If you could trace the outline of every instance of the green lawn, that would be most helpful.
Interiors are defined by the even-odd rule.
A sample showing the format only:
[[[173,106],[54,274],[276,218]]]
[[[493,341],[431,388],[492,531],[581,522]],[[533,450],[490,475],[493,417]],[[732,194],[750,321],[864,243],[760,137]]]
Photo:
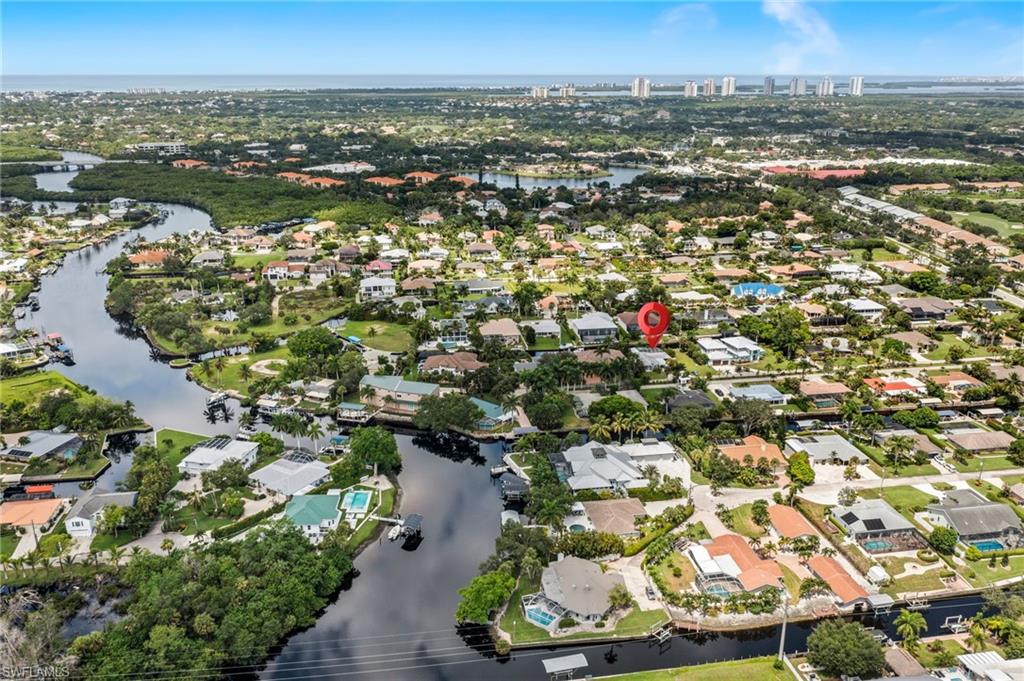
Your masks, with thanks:
[[[638,672],[604,677],[600,679],[614,679],[618,681],[794,681],[789,670],[777,670],[773,668],[774,657],[762,657],[745,660],[737,660],[689,666],[672,669]]]
[[[783,580],[790,598],[790,604],[796,604],[800,598],[800,588],[802,580],[792,570],[781,563],[779,563],[783,576]]]
[[[251,369],[253,365],[262,360],[279,359],[285,362],[292,356],[286,346],[281,346],[267,352],[236,356],[225,358],[222,371],[216,371],[216,365],[211,363],[209,376],[203,372],[201,365],[192,366],[188,371],[195,377],[199,378],[203,383],[224,390],[232,390],[244,395],[248,395],[248,383],[241,378],[241,369],[242,365],[248,365]],[[247,382],[251,382],[267,375],[253,371]],[[280,366],[267,368],[277,370],[284,366],[283,362]]]
[[[1001,236],[1008,236],[1017,233],[1022,233],[1022,229],[1014,229],[1010,226],[1015,223],[993,214],[976,211],[967,213],[957,212],[953,213],[955,224],[960,225],[968,221],[978,224],[996,229]]]
[[[939,473],[938,469],[929,463],[919,464],[905,464],[897,471],[889,461],[889,458],[881,448],[855,440],[854,445],[864,453],[870,461],[878,465],[879,469],[874,471],[881,476],[881,468],[884,468],[886,476],[907,477],[923,475],[934,475]]]
[[[16,462],[2,461],[0,464],[0,474],[17,474],[22,472],[25,468],[27,464]]]
[[[986,587],[997,581],[1024,576],[1024,556],[1010,556],[1008,567],[1003,567],[1001,558],[997,558],[995,567],[991,567],[988,558],[977,561],[972,561],[968,563],[970,570],[961,570],[961,574],[975,587]],[[973,577],[969,571],[973,571]]]
[[[929,649],[936,645],[949,651],[955,656],[966,653],[967,652],[961,644],[954,640],[950,639],[943,639],[922,644],[916,647],[913,654],[920,664],[927,669],[932,669],[937,667],[936,658],[936,653]]]
[[[374,520],[371,520],[364,523],[349,539],[349,545],[354,548],[358,546],[372,535],[380,523]],[[392,512],[397,491],[393,488],[385,491],[381,494],[381,504],[380,508],[372,512],[383,517],[388,517]],[[377,502],[376,497],[378,493],[374,490],[374,497],[371,502],[371,506]],[[356,489],[373,489],[368,487],[360,487]]]
[[[909,519],[911,519],[913,514],[912,508],[922,508],[930,503],[937,502],[936,498],[908,485],[886,487],[882,490],[881,497],[896,510]],[[879,490],[875,488],[861,489],[859,495],[866,499],[879,498]]]
[[[254,254],[246,253],[233,256],[233,266],[238,269],[243,269],[250,270],[257,266],[261,267],[270,261],[280,261],[285,259],[286,255],[286,251],[280,250],[264,254]]]
[[[677,552],[674,552],[656,565],[648,568],[658,575],[667,589],[672,592],[680,593],[691,588],[696,577],[696,571],[691,561]],[[675,573],[677,568],[680,572],[678,577]]]
[[[663,388],[641,388],[639,391],[648,404],[656,407],[661,408],[662,404],[662,400],[665,395],[673,395],[677,393],[677,389],[670,387],[665,387]]]
[[[0,530],[0,560],[6,560],[12,555],[20,540],[20,535],[14,530],[5,527]]]
[[[755,522],[752,516],[752,504],[744,504],[731,510],[732,529],[739,534],[749,538],[754,538],[764,536],[766,530]]]
[[[884,248],[874,248],[870,258],[865,258],[866,249],[859,248],[857,249],[851,249],[850,253],[852,258],[857,261],[868,263],[873,262],[884,262],[901,260],[906,257],[898,253],[895,253]]]
[[[209,439],[210,436],[169,429],[162,429],[156,433],[155,443],[163,458],[175,468],[177,477],[177,471],[176,467],[187,454],[190,447],[204,440]],[[169,439],[169,444],[164,442]]]
[[[104,552],[109,551],[111,548],[123,546],[137,538],[127,531],[121,531],[117,536],[106,534],[96,534],[90,544],[90,550],[94,550]]]
[[[20,401],[26,404],[34,404],[44,395],[59,389],[66,389],[78,395],[85,391],[82,387],[56,371],[38,371],[0,380],[0,403],[6,405],[16,401]]]
[[[341,335],[358,337],[367,346],[379,350],[391,352],[404,352],[412,347],[413,339],[404,325],[391,322],[375,321],[349,321],[340,331]]]
[[[544,641],[551,639],[548,632],[532,623],[526,618],[520,601],[524,595],[535,593],[540,589],[539,579],[531,580],[523,576],[519,581],[516,588],[513,592],[508,605],[499,622],[499,627],[510,635],[513,643]]]
[[[943,568],[937,568],[930,571],[919,574],[906,576],[892,581],[887,585],[881,589],[882,593],[895,597],[898,593],[914,593],[939,590],[945,587],[939,576]]]
[[[925,357],[932,360],[943,360],[948,359],[949,349],[954,346],[961,346],[966,352],[965,357],[980,357],[989,355],[993,352],[991,349],[981,348],[971,345],[956,337],[952,334],[941,334],[939,343],[933,351],[924,354]]]
[[[688,372],[695,374],[706,376],[710,376],[715,373],[713,368],[707,365],[702,365],[698,364],[688,355],[680,351],[676,351],[676,358]]]
[[[766,347],[764,355],[761,359],[754,363],[749,365],[744,365],[754,369],[774,371],[786,371],[798,368],[798,365],[794,362],[785,358],[774,350]]]
[[[1001,455],[987,456],[977,455],[969,458],[966,464],[961,463],[955,459],[950,459],[954,466],[961,472],[971,472],[986,471],[1005,470],[1018,468],[1020,467],[1008,460],[1006,456]]]
[[[534,344],[529,346],[529,350],[537,351],[546,350],[558,350],[561,342],[560,338],[555,338],[543,337],[541,338],[536,338]]]

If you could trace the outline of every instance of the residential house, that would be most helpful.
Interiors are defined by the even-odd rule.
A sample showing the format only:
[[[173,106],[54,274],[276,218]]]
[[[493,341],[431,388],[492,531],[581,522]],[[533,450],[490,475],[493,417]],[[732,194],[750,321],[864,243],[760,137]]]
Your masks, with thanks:
[[[755,342],[744,336],[738,335],[718,338],[701,337],[697,339],[697,343],[706,356],[711,366],[729,366],[735,363],[756,362],[764,356],[764,350]]]
[[[815,530],[799,511],[790,506],[779,504],[773,504],[768,507],[768,513],[771,525],[778,536],[790,540],[817,536]]]
[[[758,384],[754,385],[731,386],[729,390],[730,397],[733,399],[739,399],[760,400],[772,405],[779,406],[785,405],[788,401],[788,395],[780,391],[771,384]]]
[[[299,528],[309,541],[315,544],[319,543],[326,535],[338,526],[342,513],[339,507],[340,494],[317,494],[315,495],[295,495],[286,504],[284,514],[287,519]]]
[[[366,375],[360,381],[360,392],[367,388],[370,394],[364,401],[374,406],[382,408],[386,411],[409,414],[413,414],[418,410],[419,404],[425,397],[439,395],[439,388],[437,384],[406,380],[400,376],[388,376]]]
[[[206,471],[217,470],[226,462],[233,459],[239,461],[246,469],[255,462],[258,447],[257,443],[241,440],[235,440],[225,437],[216,437],[198,444],[177,465],[178,470],[184,475],[197,475]]]
[[[468,330],[468,325],[464,319],[458,318],[451,318],[437,320],[432,324],[437,333],[437,337],[436,342],[446,347],[455,347],[469,345]]]
[[[863,317],[869,323],[875,323],[880,321],[886,310],[885,306],[870,299],[866,298],[853,298],[844,300],[841,304],[853,312]]]
[[[891,542],[871,544],[871,540],[918,536],[915,526],[882,499],[863,499],[848,507],[836,507],[831,517],[834,523],[850,537],[860,542],[870,542],[865,548],[870,551],[878,552],[892,547]]]
[[[628,497],[624,498],[580,502],[583,510],[593,530],[611,534],[626,538],[632,538],[640,536],[640,531],[637,527],[637,520],[646,518],[647,514],[642,503],[637,499]]]
[[[598,344],[608,340],[613,340],[618,337],[619,328],[611,316],[603,312],[589,312],[578,318],[568,320],[569,325],[583,344]]]
[[[713,539],[690,545],[685,553],[697,570],[696,586],[703,591],[711,593],[759,592],[769,588],[784,589],[782,570],[775,561],[764,559],[757,555],[743,537],[735,534],[722,534]]]
[[[760,458],[785,466],[786,460],[778,446],[768,442],[756,435],[751,435],[742,439],[741,444],[727,445],[718,445],[718,451],[724,456],[739,463],[744,463],[748,456],[756,463]]]
[[[89,490],[80,497],[71,508],[65,518],[65,528],[70,536],[82,538],[94,536],[100,528],[104,510],[110,506],[116,506],[124,508],[130,508],[134,506],[138,492],[126,492],[106,493],[94,489]]]
[[[781,286],[774,284],[759,282],[744,282],[746,283],[735,284],[731,290],[731,296],[738,298],[744,298],[751,297],[760,301],[773,300],[782,298],[785,294],[785,288]]]
[[[868,592],[832,557],[820,555],[815,555],[807,560],[807,567],[815,577],[825,582],[831,592],[837,604],[842,607],[850,607],[871,600]]]
[[[427,357],[421,365],[421,370],[430,373],[445,373],[459,376],[476,371],[489,365],[479,360],[476,353],[459,351],[449,354],[438,354]]]
[[[861,450],[838,434],[824,434],[820,435],[810,435],[790,438],[786,440],[786,453],[802,452],[807,454],[811,464],[848,464],[854,459],[863,462],[868,458]]]
[[[581,445],[568,448],[564,452],[553,454],[549,456],[558,471],[560,467],[566,476],[566,482],[574,492],[584,490],[603,491],[616,491],[645,487],[648,482],[630,456],[620,446],[592,441]]]
[[[474,397],[470,397],[470,402],[480,409],[483,414],[476,423],[477,430],[486,431],[491,431],[499,428],[508,423],[512,422],[515,416],[514,410],[506,409],[500,405]]]
[[[364,301],[387,300],[393,298],[396,293],[396,282],[392,278],[373,276],[363,278],[360,282],[360,299]]]
[[[942,321],[946,319],[948,314],[954,310],[955,306],[950,302],[941,298],[931,296],[927,297],[901,298],[896,301],[896,305],[910,316],[913,322],[925,322]]]
[[[947,440],[957,448],[965,452],[973,454],[1006,450],[1016,439],[1005,431],[991,431],[979,429],[971,429],[947,434]]]
[[[983,542],[990,547],[996,542],[1003,548],[1013,549],[1021,545],[1022,531],[1021,523],[1016,513],[1007,504],[991,501],[972,489],[955,489],[946,492],[941,500],[926,507],[929,521],[934,525],[952,528],[958,533],[961,541],[968,545],[976,545]]]
[[[805,380],[800,382],[798,391],[803,396],[811,400],[816,408],[828,408],[837,406],[844,397],[852,392],[847,386],[838,382],[829,382],[821,380]]]
[[[24,442],[9,443],[6,448],[0,451],[0,455],[9,458],[25,461],[55,457],[70,459],[75,456],[84,444],[84,440],[76,433],[53,430],[37,430],[24,435]]]
[[[541,591],[524,597],[522,603],[526,616],[539,625],[548,629],[556,628],[562,619],[571,619],[577,622],[592,623],[602,620],[611,609],[610,595],[613,588],[626,585],[621,575],[605,572],[598,563],[571,556],[567,556],[546,566],[541,575]]]
[[[510,346],[518,346],[523,344],[523,340],[518,326],[515,321],[509,318],[499,318],[501,319],[489,320],[479,325],[478,330],[485,341],[495,341]]]

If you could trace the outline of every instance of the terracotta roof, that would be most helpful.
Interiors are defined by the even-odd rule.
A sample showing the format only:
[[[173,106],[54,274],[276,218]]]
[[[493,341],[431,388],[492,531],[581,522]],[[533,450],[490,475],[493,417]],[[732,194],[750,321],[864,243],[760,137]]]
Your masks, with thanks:
[[[470,177],[462,176],[452,176],[448,178],[450,181],[458,183],[468,187],[474,185],[478,182]]]
[[[830,382],[811,380],[799,382],[799,392],[804,395],[810,397],[825,395],[833,395],[846,394],[852,392],[849,388],[843,384],[838,382]]]
[[[207,166],[207,163],[203,161],[191,159],[180,159],[172,162],[172,166],[179,168],[198,168]]]
[[[819,578],[826,582],[841,603],[849,604],[859,599],[867,598],[868,594],[842,567],[836,560],[830,557],[814,555],[807,562],[807,566]]]
[[[624,498],[581,502],[596,531],[622,535],[636,533],[635,521],[637,517],[643,517],[647,515],[643,505],[637,498]]]
[[[36,499],[28,500],[7,501],[0,505],[0,525],[8,525],[16,527],[25,527],[33,525],[39,526],[48,522],[62,505],[62,499]]]
[[[413,171],[415,172],[406,173],[403,177],[406,179],[413,179],[417,181],[427,182],[431,182],[439,178],[440,174],[427,171]]]
[[[786,459],[777,445],[769,443],[757,436],[752,435],[744,438],[742,445],[727,445],[718,447],[719,451],[728,458],[742,463],[748,453],[756,461],[763,457],[770,461],[776,461],[785,463]]]
[[[760,558],[743,538],[735,534],[725,534],[717,537],[703,546],[713,558],[727,554],[741,571],[737,578],[745,590],[751,591],[768,586],[778,587],[782,578],[782,571],[777,562]]]
[[[366,179],[367,183],[383,186],[395,186],[403,184],[403,180],[387,177],[381,177],[371,177]]]
[[[623,354],[618,349],[611,349],[607,351],[603,351],[591,349],[581,349],[574,353],[579,362],[585,364],[592,364],[608,362],[613,360],[622,358]]]
[[[775,504],[768,507],[768,511],[771,524],[779,535],[791,539],[815,534],[814,529],[799,511],[789,506]]]
[[[475,371],[489,365],[485,362],[479,361],[477,355],[471,352],[457,352],[449,354],[433,355],[424,360],[423,370],[428,371],[442,369],[450,369],[462,371]]]
[[[954,383],[966,383],[972,386],[982,386],[983,382],[972,376],[961,371],[951,371],[945,374],[930,376],[931,380],[938,385],[945,386]]]
[[[133,264],[138,265],[157,265],[162,264],[169,254],[167,251],[159,250],[146,250],[128,256],[128,260]]]

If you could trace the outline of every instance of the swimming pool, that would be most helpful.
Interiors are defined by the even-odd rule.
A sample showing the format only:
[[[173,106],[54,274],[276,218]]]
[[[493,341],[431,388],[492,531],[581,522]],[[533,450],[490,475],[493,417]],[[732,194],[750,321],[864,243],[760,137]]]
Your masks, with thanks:
[[[712,594],[725,597],[729,596],[730,592],[724,585],[720,584],[712,584],[705,589],[706,592]]]
[[[371,492],[367,490],[354,490],[346,493],[342,501],[342,508],[351,513],[365,513],[369,507],[371,499]]]
[[[983,541],[974,543],[973,546],[980,551],[996,551],[1001,550],[1005,547],[998,541],[992,540]]]
[[[880,539],[876,539],[863,542],[863,546],[866,550],[879,552],[888,550],[892,548],[892,544],[888,540]]]
[[[528,608],[526,611],[527,618],[535,622],[543,627],[548,627],[554,620],[556,616],[544,610],[537,608]]]

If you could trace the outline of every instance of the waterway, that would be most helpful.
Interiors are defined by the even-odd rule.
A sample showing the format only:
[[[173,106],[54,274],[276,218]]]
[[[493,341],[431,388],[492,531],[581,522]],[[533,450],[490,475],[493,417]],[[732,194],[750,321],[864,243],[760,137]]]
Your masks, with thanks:
[[[543,178],[519,176],[519,187],[529,192],[538,188],[545,189],[563,186],[570,188],[582,188],[602,182],[608,182],[610,186],[617,187],[630,182],[647,171],[646,169],[621,166],[611,166],[607,169],[610,174],[598,177],[582,178]],[[482,178],[483,182],[494,183],[500,188],[516,187],[516,175],[493,172],[484,172]],[[468,171],[463,173],[478,180],[478,173]]]
[[[355,561],[358,574],[310,629],[294,634],[263,669],[237,669],[238,675],[268,679],[349,678],[478,680],[501,681],[543,677],[542,658],[582,651],[590,664],[585,673],[597,675],[679,666],[723,659],[773,654],[779,646],[779,627],[719,635],[683,635],[660,647],[646,641],[518,651],[507,658],[495,658],[484,629],[457,629],[453,617],[461,589],[477,572],[478,566],[492,551],[502,508],[499,491],[489,478],[489,466],[499,461],[501,445],[398,434],[404,464],[399,480],[402,489],[401,512],[425,515],[423,542],[414,548],[384,541],[370,545]],[[107,278],[101,269],[138,233],[153,241],[174,232],[211,229],[209,216],[192,208],[163,204],[168,219],[68,256],[62,268],[41,281],[40,308],[20,323],[62,333],[76,354],[76,365],[53,368],[113,399],[132,401],[139,415],[152,425],[208,433],[235,432],[233,420],[212,426],[204,415],[205,391],[162,362],[134,330],[110,318],[103,306]],[[933,634],[948,614],[974,615],[980,599],[972,597],[937,605],[926,613]],[[810,625],[790,625],[785,648],[790,651],[804,650]],[[122,455],[97,484],[110,488],[128,467],[129,455]],[[891,635],[891,615],[883,621]]]

